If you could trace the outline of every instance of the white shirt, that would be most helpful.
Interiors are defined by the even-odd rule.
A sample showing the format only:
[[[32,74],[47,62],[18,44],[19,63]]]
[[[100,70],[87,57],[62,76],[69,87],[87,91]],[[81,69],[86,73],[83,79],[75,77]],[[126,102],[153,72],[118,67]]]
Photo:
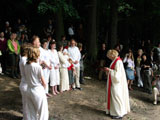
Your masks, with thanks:
[[[41,47],[39,47],[40,52],[40,56],[38,61],[40,64],[43,60],[42,61],[44,53],[44,49]]]
[[[20,69],[21,78],[21,82],[27,83],[26,82],[25,77],[25,69],[24,71],[27,60],[27,57],[23,56],[25,57],[20,57],[19,67]]]
[[[129,58],[125,57],[123,61],[123,63],[127,62],[128,63],[127,67],[132,68],[136,67],[135,66],[134,61]]]
[[[43,55],[41,57],[42,62],[43,60],[49,67],[51,64],[51,58],[49,50],[43,49]]]
[[[51,59],[50,58],[51,62],[52,67],[60,66],[58,65],[60,64],[58,54],[56,49],[55,48],[53,53],[50,49],[49,52]]]
[[[41,81],[42,74],[43,76],[41,65],[40,67],[39,63],[33,63],[29,64],[26,64],[25,67],[25,76],[26,74],[25,78],[28,84],[28,86],[32,88],[33,87],[42,86]]]
[[[68,50],[69,55],[73,62],[78,61],[78,64],[74,64],[75,67],[79,67],[80,65],[80,63],[81,55],[79,50],[78,47],[74,46],[75,47],[69,47]]]
[[[72,36],[73,34],[74,36],[74,32],[72,27],[69,27],[68,30],[68,34]]]

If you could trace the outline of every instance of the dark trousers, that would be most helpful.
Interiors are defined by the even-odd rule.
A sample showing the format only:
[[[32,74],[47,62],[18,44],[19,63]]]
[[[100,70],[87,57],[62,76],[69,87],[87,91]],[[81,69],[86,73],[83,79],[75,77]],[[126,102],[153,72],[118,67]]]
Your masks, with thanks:
[[[144,88],[147,92],[151,92],[152,90],[152,86],[151,81],[152,83],[151,79],[151,75],[150,77],[149,71],[143,71],[142,74],[142,79],[144,84]]]
[[[17,76],[17,72],[18,60],[18,55],[14,54],[9,54],[9,61],[11,68],[11,76]]]
[[[6,57],[7,55],[5,51],[3,52],[2,50],[2,55],[0,57],[0,61],[2,69],[2,72],[5,73],[6,71],[6,64],[7,58]]]
[[[84,83],[83,74],[83,70],[80,70],[80,83]]]

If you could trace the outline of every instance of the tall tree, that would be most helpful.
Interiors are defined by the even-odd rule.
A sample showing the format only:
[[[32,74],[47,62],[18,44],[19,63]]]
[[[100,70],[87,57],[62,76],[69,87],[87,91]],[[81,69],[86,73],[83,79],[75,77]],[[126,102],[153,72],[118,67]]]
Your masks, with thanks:
[[[61,40],[61,36],[64,35],[64,26],[63,15],[62,8],[59,8],[56,14],[56,32],[55,30],[56,34],[56,40],[59,41]]]
[[[118,20],[118,0],[111,0],[111,13],[110,11],[111,17],[111,33],[110,31],[111,35],[110,34],[111,38],[111,42],[110,45],[111,43],[111,48],[112,48],[116,45],[118,41],[117,40],[117,34]]]
[[[96,33],[97,28],[96,23],[97,9],[97,0],[91,0],[90,3],[91,4],[90,7],[91,5],[90,11],[91,9],[90,14],[89,24],[90,22],[89,30],[90,28],[89,33],[89,47],[88,52],[91,59],[93,62],[96,58],[97,52],[97,31]]]

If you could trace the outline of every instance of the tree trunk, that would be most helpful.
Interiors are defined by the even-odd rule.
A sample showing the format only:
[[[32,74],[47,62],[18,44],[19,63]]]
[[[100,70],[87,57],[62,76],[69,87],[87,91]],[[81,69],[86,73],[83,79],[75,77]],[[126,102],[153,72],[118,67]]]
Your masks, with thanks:
[[[96,22],[97,8],[97,0],[91,0],[91,9],[90,7],[91,10],[90,15],[91,13],[89,20],[90,25],[88,26],[90,26],[89,29],[90,29],[89,32],[89,49],[88,50],[89,56],[91,60],[92,61],[96,60],[97,50],[97,37],[96,33],[97,35],[96,28],[97,30],[96,26]]]
[[[110,34],[111,38],[111,48],[112,48],[116,45],[118,41],[117,40],[117,34],[118,20],[118,13],[117,8],[118,10],[118,5],[117,0],[111,0],[111,36]]]
[[[56,27],[55,31],[56,35],[56,41],[59,41],[57,42],[61,41],[61,36],[64,35],[64,26],[63,15],[62,11],[63,13],[62,8],[59,8],[59,9],[56,14]]]

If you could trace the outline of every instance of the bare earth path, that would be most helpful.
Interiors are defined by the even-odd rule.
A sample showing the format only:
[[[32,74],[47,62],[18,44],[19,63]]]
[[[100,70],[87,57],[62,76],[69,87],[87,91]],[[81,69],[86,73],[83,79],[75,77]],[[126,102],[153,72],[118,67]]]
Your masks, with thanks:
[[[73,91],[65,92],[62,94],[53,97],[48,99],[49,108],[50,116],[50,120],[110,120],[110,117],[105,115],[105,81],[100,81],[92,79],[90,80],[86,80],[86,85],[82,85],[83,89],[82,91],[77,90]],[[18,86],[20,80],[16,79],[12,79],[8,77],[2,76],[0,76],[0,120],[22,120],[21,96],[20,93]],[[156,106],[152,106],[152,95],[149,95],[139,91],[141,90],[135,90],[130,92],[130,97],[131,107],[132,111],[126,116],[122,119],[125,120],[160,120],[160,104]]]

